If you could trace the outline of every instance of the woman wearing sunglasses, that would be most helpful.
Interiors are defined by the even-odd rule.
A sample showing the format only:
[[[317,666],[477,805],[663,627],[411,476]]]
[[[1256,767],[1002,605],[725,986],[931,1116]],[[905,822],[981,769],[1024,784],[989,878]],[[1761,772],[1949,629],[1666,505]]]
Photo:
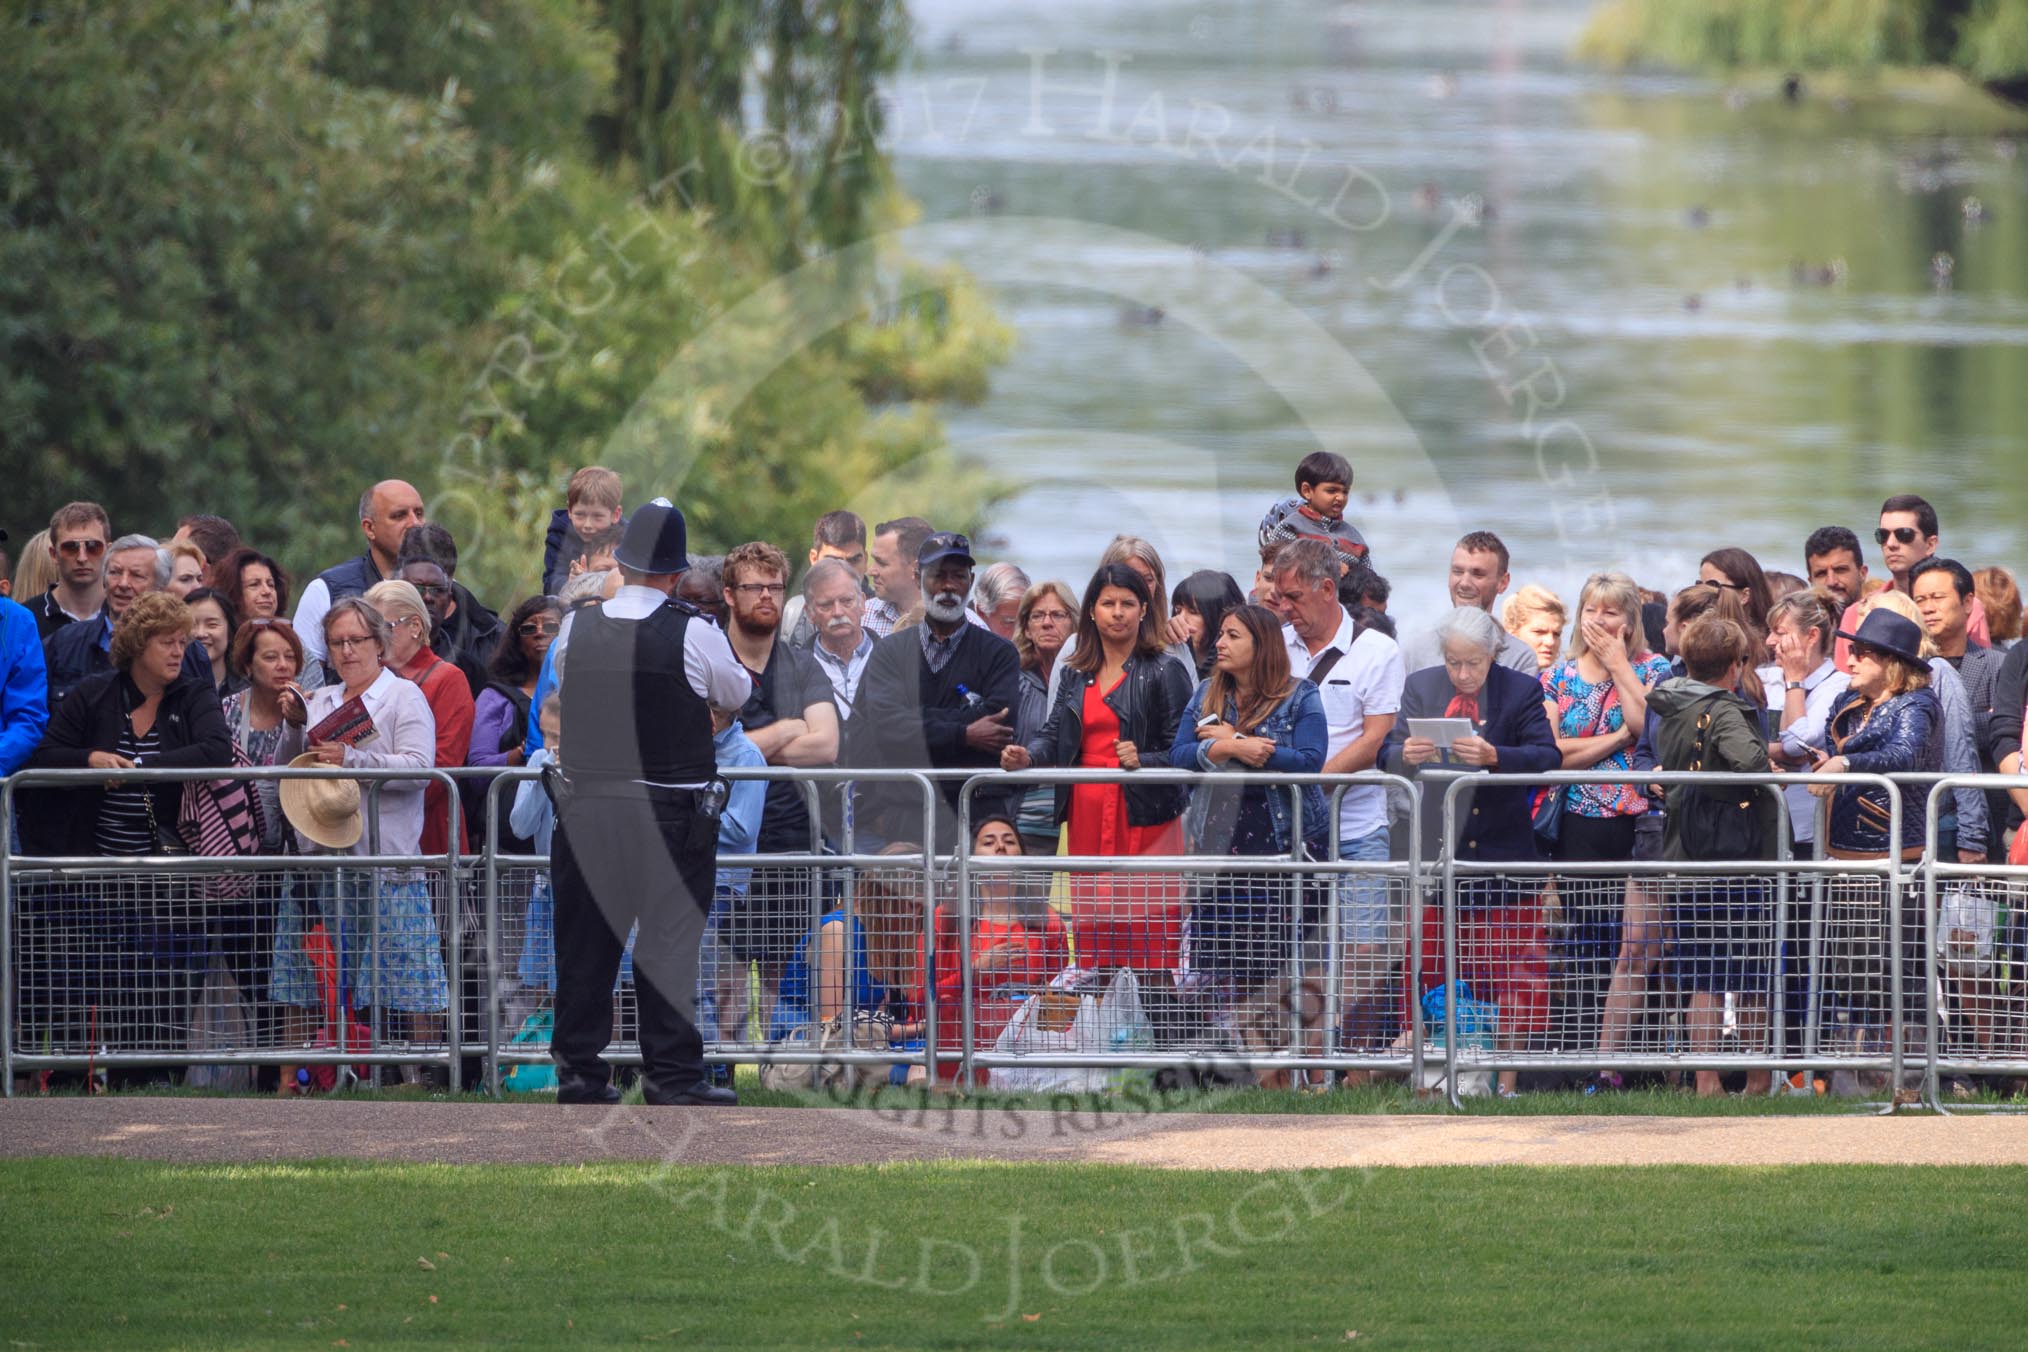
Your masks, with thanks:
[[[556,596],[536,596],[523,601],[509,616],[488,667],[488,681],[476,699],[474,725],[466,764],[501,769],[517,768],[528,764],[527,740],[533,721],[533,700],[546,656],[559,631],[564,607]],[[482,832],[487,810],[486,795],[493,781],[461,780],[461,793],[474,838]],[[512,832],[507,824],[515,794],[508,790],[499,812],[498,848],[522,855],[534,849],[532,840]]]
[[[527,735],[532,697],[546,654],[559,631],[563,608],[555,596],[536,596],[523,601],[511,614],[488,668],[489,681],[477,698],[469,765],[505,768],[519,767],[525,763],[524,744]]]

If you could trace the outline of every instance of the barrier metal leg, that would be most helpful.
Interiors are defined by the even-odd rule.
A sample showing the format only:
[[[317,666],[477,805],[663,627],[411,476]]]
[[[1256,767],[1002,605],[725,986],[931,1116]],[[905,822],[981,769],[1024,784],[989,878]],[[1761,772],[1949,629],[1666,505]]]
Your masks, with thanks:
[[[0,1098],[14,1098],[14,1042],[15,979],[13,967],[13,923],[15,900],[12,872],[12,815],[13,803],[12,784],[0,786]]]
[[[1924,944],[1923,997],[1925,1016],[1926,1050],[1921,1102],[1933,1110],[1948,1115],[1941,1102],[1939,1079],[1939,1030],[1938,1010],[1941,974],[1936,941],[1938,866],[1939,858],[1933,849],[1925,856],[1922,887]]]
[[[1445,895],[1443,899],[1443,945],[1445,996],[1445,1085],[1447,1102],[1452,1109],[1462,1111],[1463,1107],[1459,1082],[1457,1012],[1458,971],[1457,902],[1454,867],[1447,858]]]
[[[1770,955],[1770,986],[1768,994],[1768,1023],[1773,1059],[1777,1065],[1786,1057],[1786,1040],[1787,992],[1782,954],[1784,937],[1787,931],[1792,876],[1784,871],[1778,878]],[[1786,1077],[1779,1070],[1771,1070],[1768,1091],[1770,1097],[1781,1094]],[[1778,855],[1785,862],[1791,854],[1784,839],[1779,845]]]

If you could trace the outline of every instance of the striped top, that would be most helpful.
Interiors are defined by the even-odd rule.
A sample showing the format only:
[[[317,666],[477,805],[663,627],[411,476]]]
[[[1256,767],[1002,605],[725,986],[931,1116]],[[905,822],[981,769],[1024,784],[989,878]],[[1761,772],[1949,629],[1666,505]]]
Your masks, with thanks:
[[[150,824],[148,796],[153,787],[137,783],[125,783],[106,790],[96,824],[96,842],[100,853],[107,855],[136,856],[156,853],[157,841]],[[145,766],[160,756],[160,721],[144,736],[135,735],[130,717],[125,723],[114,751],[139,766]],[[174,820],[159,824],[174,829]]]

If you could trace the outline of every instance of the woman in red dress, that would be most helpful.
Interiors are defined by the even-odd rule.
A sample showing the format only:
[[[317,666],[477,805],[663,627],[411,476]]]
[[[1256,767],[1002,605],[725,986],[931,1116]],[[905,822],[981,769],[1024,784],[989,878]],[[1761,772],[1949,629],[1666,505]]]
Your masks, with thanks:
[[[1164,630],[1146,581],[1132,567],[1109,563],[1095,573],[1086,590],[1075,649],[1067,660],[1050,718],[1031,742],[1006,748],[1001,761],[1005,770],[1055,766],[1097,769],[1167,768],[1178,722],[1195,686],[1190,669],[1165,651]],[[1175,874],[1115,873],[1071,876],[1072,926],[1078,964],[1088,968],[1173,969],[1181,934],[1182,884]],[[1184,852],[1180,817],[1188,797],[1185,787],[1167,784],[1080,784],[1056,787],[1057,821],[1068,825],[1068,848],[1072,857],[1176,855]]]

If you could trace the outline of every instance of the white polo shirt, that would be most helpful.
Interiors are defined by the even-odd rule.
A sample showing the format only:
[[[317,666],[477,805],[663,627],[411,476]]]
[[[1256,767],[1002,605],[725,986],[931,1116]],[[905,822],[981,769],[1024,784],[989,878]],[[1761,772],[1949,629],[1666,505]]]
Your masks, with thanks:
[[[1341,609],[1341,625],[1329,644],[1313,656],[1293,627],[1285,624],[1283,634],[1293,673],[1308,679],[1335,651],[1343,654],[1317,681],[1328,726],[1328,761],[1364,733],[1364,720],[1369,716],[1398,714],[1406,675],[1398,643],[1375,629],[1357,635],[1352,614]],[[1387,825],[1387,790],[1377,787],[1348,788],[1341,800],[1339,831],[1341,842],[1349,842],[1372,834]]]

